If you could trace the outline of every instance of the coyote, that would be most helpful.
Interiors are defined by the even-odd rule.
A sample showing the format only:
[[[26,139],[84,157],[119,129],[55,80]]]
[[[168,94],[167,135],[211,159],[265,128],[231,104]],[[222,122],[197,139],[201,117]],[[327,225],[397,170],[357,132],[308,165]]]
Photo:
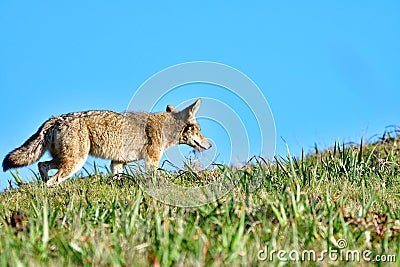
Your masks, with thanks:
[[[163,152],[171,146],[177,144],[186,144],[199,151],[208,150],[212,145],[200,132],[200,128],[195,118],[196,113],[202,100],[198,98],[196,102],[181,111],[176,110],[173,106],[168,105],[165,112],[156,113],[136,112],[119,113],[111,111],[90,111],[69,113],[64,115],[52,117],[41,125],[37,132],[33,135],[20,147],[9,153],[3,161],[3,170],[25,166],[37,161],[47,150],[52,155],[52,160],[38,163],[38,168],[42,179],[49,186],[60,183],[70,177],[82,167],[89,155],[111,160],[111,173],[116,174],[123,172],[125,163],[137,160],[144,160],[146,169],[152,169],[156,168]],[[52,169],[59,169],[49,180],[48,172]]]

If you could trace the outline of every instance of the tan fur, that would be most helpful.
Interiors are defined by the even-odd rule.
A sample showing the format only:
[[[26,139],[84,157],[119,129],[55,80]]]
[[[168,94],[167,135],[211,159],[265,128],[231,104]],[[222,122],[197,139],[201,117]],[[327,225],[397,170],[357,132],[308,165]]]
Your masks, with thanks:
[[[199,127],[194,116],[200,105],[200,99],[182,111],[178,111],[168,104],[167,112],[156,113],[128,112],[123,114],[111,111],[91,111],[70,113],[61,116],[53,117],[44,123],[35,134],[31,137],[20,147],[9,153],[3,161],[3,170],[25,166],[37,161],[48,150],[54,159],[38,164],[40,174],[43,180],[49,185],[57,184],[70,177],[82,167],[89,155],[107,159],[111,159],[111,170],[114,174],[122,172],[125,164],[132,161],[144,159],[147,168],[156,168],[164,150],[175,144],[187,144],[199,150],[211,148],[210,142],[201,135]],[[58,169],[57,173],[49,179],[47,172],[52,169]]]
[[[166,117],[172,115],[168,113],[158,113],[148,117],[146,126],[145,131],[147,140],[147,144],[146,149],[147,154],[145,158],[145,161],[149,162],[151,166],[156,166],[161,156],[163,150],[162,129],[165,123]]]

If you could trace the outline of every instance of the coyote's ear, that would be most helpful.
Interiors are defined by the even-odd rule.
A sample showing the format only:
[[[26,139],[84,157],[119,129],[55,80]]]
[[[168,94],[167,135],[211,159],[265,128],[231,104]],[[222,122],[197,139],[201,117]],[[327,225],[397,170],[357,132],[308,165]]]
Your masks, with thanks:
[[[197,112],[199,108],[201,103],[201,99],[200,98],[196,100],[196,102],[184,109],[182,112],[188,120],[194,119]]]
[[[167,105],[166,110],[166,112],[173,112],[175,113],[180,112],[171,105]]]

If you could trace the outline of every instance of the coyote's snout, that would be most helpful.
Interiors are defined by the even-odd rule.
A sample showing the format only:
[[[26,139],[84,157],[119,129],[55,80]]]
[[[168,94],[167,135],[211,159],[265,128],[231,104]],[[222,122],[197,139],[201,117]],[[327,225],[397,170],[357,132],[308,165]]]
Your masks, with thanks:
[[[147,168],[156,168],[163,152],[171,146],[177,144],[186,144],[200,151],[211,148],[211,144],[201,133],[195,115],[201,103],[201,98],[194,103],[180,112],[169,104],[164,112],[156,113],[134,112],[119,113],[110,111],[91,111],[70,113],[50,118],[20,147],[9,153],[3,161],[3,170],[25,166],[35,162],[48,150],[54,159],[37,164],[42,178],[49,185],[57,184],[70,177],[82,167],[89,155],[107,159],[111,159],[111,170],[113,174],[122,173],[125,163],[143,159]],[[57,173],[49,179],[48,172],[52,169],[58,169]]]

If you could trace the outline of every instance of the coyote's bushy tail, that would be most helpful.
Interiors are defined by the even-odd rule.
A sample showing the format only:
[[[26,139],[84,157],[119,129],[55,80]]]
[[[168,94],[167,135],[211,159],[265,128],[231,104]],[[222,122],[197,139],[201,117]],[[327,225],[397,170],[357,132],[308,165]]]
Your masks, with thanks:
[[[53,117],[41,125],[37,132],[30,137],[23,145],[10,152],[5,158],[2,164],[4,172],[12,168],[16,168],[28,165],[38,160],[46,151],[46,135],[48,131],[52,128],[57,117]]]

